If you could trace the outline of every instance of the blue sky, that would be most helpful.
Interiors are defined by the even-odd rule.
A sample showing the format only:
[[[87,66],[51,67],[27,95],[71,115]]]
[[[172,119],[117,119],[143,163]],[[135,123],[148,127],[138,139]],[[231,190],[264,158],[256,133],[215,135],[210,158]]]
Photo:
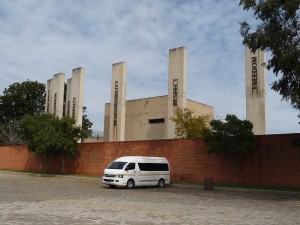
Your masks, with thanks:
[[[127,99],[134,99],[164,95],[167,95],[168,57],[169,49],[186,46],[188,54],[187,98],[215,107],[215,118],[225,118],[226,114],[234,114],[244,120],[246,116],[245,75],[245,51],[239,31],[241,20],[252,20],[252,14],[244,11],[237,0],[129,0],[53,0],[49,1],[37,0],[0,0],[0,94],[12,83],[29,80],[44,83],[55,74],[61,72],[65,73],[66,79],[71,77],[72,69],[82,66],[86,69],[84,97],[84,104],[87,108],[88,118],[94,123],[93,130],[103,130],[104,114],[104,104],[110,101],[112,63],[123,61],[127,62]],[[299,131],[297,112],[275,92],[270,89],[270,85],[276,78],[271,72],[267,72],[267,83],[268,133],[295,133]]]

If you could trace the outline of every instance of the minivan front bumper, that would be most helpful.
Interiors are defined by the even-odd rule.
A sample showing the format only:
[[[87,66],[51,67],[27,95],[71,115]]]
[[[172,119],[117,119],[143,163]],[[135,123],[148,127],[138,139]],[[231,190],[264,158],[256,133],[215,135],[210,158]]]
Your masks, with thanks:
[[[124,186],[126,186],[126,183],[124,183],[123,178],[108,177],[104,177],[103,175],[102,179],[102,183],[106,185]]]

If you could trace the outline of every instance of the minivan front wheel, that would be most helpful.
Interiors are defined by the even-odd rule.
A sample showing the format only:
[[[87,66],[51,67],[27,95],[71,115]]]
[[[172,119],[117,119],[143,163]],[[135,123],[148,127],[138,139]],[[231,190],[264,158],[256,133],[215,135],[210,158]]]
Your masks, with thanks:
[[[157,187],[162,188],[165,186],[165,182],[164,179],[160,178],[162,179],[159,179],[157,186]]]
[[[131,179],[127,181],[126,187],[127,189],[131,189],[135,187],[135,184],[133,179]]]

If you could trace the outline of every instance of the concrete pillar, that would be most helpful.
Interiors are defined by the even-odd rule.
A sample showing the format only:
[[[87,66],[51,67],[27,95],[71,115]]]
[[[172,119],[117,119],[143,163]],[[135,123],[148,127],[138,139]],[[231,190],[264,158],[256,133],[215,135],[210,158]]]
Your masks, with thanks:
[[[48,80],[47,83],[46,99],[46,103],[45,112],[50,114],[54,114],[60,118],[62,118],[63,114],[64,91],[64,85],[65,75],[62,73],[58,73],[53,76],[53,78]]]
[[[246,119],[253,123],[253,131],[255,135],[262,135],[267,133],[267,118],[266,97],[266,68],[265,70],[266,56],[265,51],[257,51],[253,54],[250,49],[246,46],[245,54],[246,66]]]
[[[67,88],[66,95],[65,110],[65,114],[66,116],[70,116],[71,118],[72,114],[72,99],[71,95],[72,83],[72,78],[69,78],[67,81]]]
[[[174,112],[177,107],[186,108],[186,90],[187,68],[187,50],[184,46],[179,48],[171,49],[169,51],[169,63],[168,86],[168,115],[166,133],[166,138],[171,139],[175,138],[175,123],[170,120],[174,116]]]
[[[47,80],[46,96],[45,111],[46,114],[50,114],[51,108],[50,106],[52,102],[51,93],[52,93],[51,89],[52,79],[48,79],[50,80]]]
[[[126,99],[126,63],[124,62],[118,62],[120,63],[113,64],[112,67],[112,75],[111,98],[110,116],[109,137],[109,141],[124,141],[125,137],[125,113],[126,107],[125,108]]]
[[[85,69],[81,67],[77,68],[72,70],[72,79],[68,79],[67,84],[67,91],[66,102],[65,111],[66,115],[67,115],[75,119],[75,125],[81,127],[82,125],[83,107],[84,87]]]

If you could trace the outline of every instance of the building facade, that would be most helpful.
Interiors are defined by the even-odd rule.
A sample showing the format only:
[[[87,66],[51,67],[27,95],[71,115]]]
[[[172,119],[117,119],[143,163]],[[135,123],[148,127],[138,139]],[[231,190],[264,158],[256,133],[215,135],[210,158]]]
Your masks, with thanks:
[[[153,97],[131,100],[126,101],[125,131],[124,140],[128,141],[139,140],[150,140],[167,139],[171,139],[167,135],[169,115],[168,114],[168,96],[167,95],[163,96]],[[186,102],[186,107],[192,110],[195,115],[208,115],[213,119],[214,113],[213,107],[203,104],[187,99]],[[110,127],[109,125],[110,117],[111,103],[105,103],[104,136],[103,141],[109,141],[109,135],[108,135]]]
[[[179,48],[169,49],[169,56],[168,89],[168,95],[164,96],[153,97],[131,100],[126,100],[126,63],[121,63],[113,64],[112,77],[111,98],[111,102],[105,104],[104,129],[104,136],[103,141],[120,141],[143,140],[168,139],[176,138],[175,133],[175,124],[171,119],[174,115],[175,110],[178,108],[191,108],[196,115],[209,115],[211,119],[215,116],[213,107],[190,100],[186,99],[187,59],[187,50],[184,46]]]

